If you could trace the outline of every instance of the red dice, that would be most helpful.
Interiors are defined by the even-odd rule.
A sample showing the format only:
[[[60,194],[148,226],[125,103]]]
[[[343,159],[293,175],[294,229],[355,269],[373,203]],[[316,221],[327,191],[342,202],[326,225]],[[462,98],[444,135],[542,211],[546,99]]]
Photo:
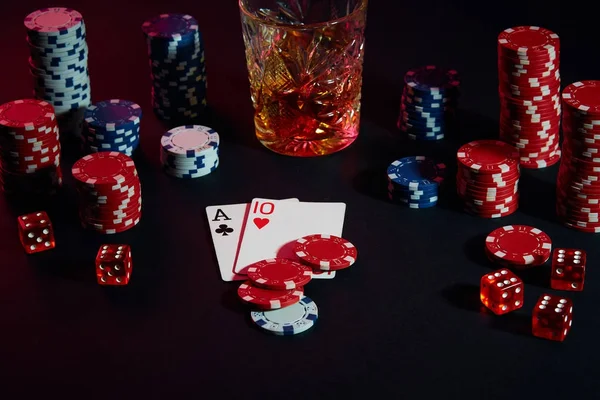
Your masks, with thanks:
[[[18,219],[20,240],[25,250],[29,254],[36,253],[51,249],[55,247],[55,239],[52,224],[46,212],[43,211],[19,216]]]
[[[556,290],[577,291],[582,291],[584,286],[586,261],[586,252],[578,249],[568,249],[558,248],[554,250],[552,262],[551,283],[551,287]]]
[[[509,270],[504,268],[485,275],[481,278],[480,291],[480,299],[485,306],[497,315],[502,315],[520,308],[523,306],[524,292],[524,285],[522,280]]]
[[[563,341],[570,330],[572,323],[573,303],[570,299],[554,295],[544,294],[538,300],[533,310],[532,325],[532,332],[534,336],[551,340],[559,341]]]
[[[100,285],[127,285],[130,279],[132,268],[132,259],[131,250],[128,245],[117,245],[107,244],[101,246],[96,257],[96,270],[97,280]]]

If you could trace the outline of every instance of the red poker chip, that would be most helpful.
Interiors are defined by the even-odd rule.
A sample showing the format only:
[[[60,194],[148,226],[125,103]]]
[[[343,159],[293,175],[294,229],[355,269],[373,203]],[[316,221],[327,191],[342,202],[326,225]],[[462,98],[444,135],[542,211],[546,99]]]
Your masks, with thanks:
[[[72,172],[75,179],[84,184],[94,187],[117,185],[127,181],[132,174],[135,168],[133,160],[125,154],[118,152],[99,152],[90,154],[82,158],[75,163],[72,168]]]
[[[498,66],[500,70],[511,68],[527,71],[532,71],[555,70],[559,68],[560,62],[558,58],[549,56],[544,58],[538,58],[534,59],[509,56],[501,52],[497,53],[498,59]]]
[[[468,206],[472,205],[476,203],[494,203],[494,202],[498,203],[506,201],[509,199],[513,199],[518,194],[516,193],[508,195],[488,196],[479,196],[467,194],[459,193],[459,197],[463,200],[465,205]],[[481,207],[485,208],[485,206],[477,206]],[[495,208],[494,206],[490,208]]]
[[[590,114],[600,114],[600,81],[587,80],[585,81],[576,82],[567,86],[562,93],[562,98],[565,104],[573,109]]]
[[[517,167],[518,159],[518,150],[514,147],[504,142],[493,140],[479,140],[464,145],[458,150],[457,157],[460,164],[468,169],[479,171],[479,173],[500,173],[512,170]]]
[[[501,72],[499,74],[499,78],[503,84],[507,84],[510,87],[534,90],[547,86],[552,87],[560,83],[560,75],[558,71],[554,72],[547,72],[536,75],[524,75],[513,73]]]
[[[466,204],[477,207],[494,209],[495,208],[503,208],[513,203],[519,199],[519,194],[517,193],[507,197],[503,199],[495,200],[485,200],[470,198],[463,198]]]
[[[492,216],[497,214],[504,215],[514,212],[518,206],[518,200],[513,201],[513,202],[501,205],[490,207],[475,206],[471,204],[465,204],[465,209],[469,211],[478,215],[485,216]]]
[[[486,186],[482,184],[480,185],[470,182],[466,181],[461,178],[457,178],[457,188],[468,193],[479,194],[503,194],[514,193],[515,187],[518,183],[518,180],[513,182],[508,183],[503,186],[494,186],[490,184]]]
[[[525,76],[538,77],[544,77],[549,73],[553,73],[559,70],[559,65],[553,61],[541,62],[536,62],[532,63],[526,60],[521,60],[511,59],[500,56],[498,62],[498,69],[500,73],[504,73],[510,76],[527,77]]]
[[[502,218],[508,216],[512,214],[518,210],[518,204],[511,207],[505,209],[499,210],[495,210],[491,212],[484,212],[474,209],[470,207],[465,207],[463,210],[470,214],[482,218],[493,219]]]
[[[334,271],[344,269],[353,265],[357,258],[357,249],[352,243],[345,239],[333,235],[319,234],[314,234],[298,239],[295,244],[294,249],[295,254],[306,264],[314,268],[325,271]]]
[[[497,46],[497,52],[498,56],[504,58],[515,59],[522,62],[528,62],[531,64],[541,64],[546,63],[551,61],[555,61],[559,62],[560,58],[560,52],[555,49],[547,49],[539,51],[521,52],[517,52],[508,50],[501,46]]]
[[[515,110],[521,112],[537,112],[550,111],[555,110],[561,107],[560,100],[552,100],[545,102],[541,102],[536,105],[525,105],[517,103],[514,103],[508,100],[500,98],[502,99],[500,101],[502,106],[510,110]]]
[[[530,226],[522,225],[509,225],[496,229],[487,236],[485,244],[487,249],[494,258],[518,265],[528,265],[533,266],[540,265],[547,260],[551,253],[552,247],[552,242],[549,236],[539,229]]]
[[[481,175],[473,174],[461,168],[457,174],[457,178],[461,179],[466,182],[477,183],[486,187],[489,185],[499,186],[511,183],[519,179],[520,175],[520,171],[516,170],[506,174],[497,174]]]
[[[461,185],[457,186],[457,190],[460,195],[477,199],[493,199],[500,200],[513,195],[518,192],[518,187],[517,182],[505,188],[498,189],[494,188],[490,188],[486,189],[478,188],[477,189],[467,186]]]
[[[287,290],[276,290],[266,289],[253,285],[251,281],[246,281],[240,285],[237,292],[240,299],[246,303],[262,310],[271,310],[280,309],[298,303],[304,294],[302,288],[291,289]]]
[[[260,261],[249,266],[247,270],[247,275],[254,285],[267,289],[280,290],[287,290],[302,287],[312,280],[312,269],[292,260],[281,258],[275,258]]]
[[[83,228],[91,229],[99,233],[106,234],[116,234],[121,233],[133,228],[133,227],[137,226],[141,218],[141,213],[136,219],[126,224],[121,224],[117,226],[104,226],[91,224],[87,224],[84,220],[81,220],[81,224]]]
[[[55,120],[54,108],[51,104],[45,101],[30,99],[23,99],[9,102],[0,106],[0,125],[9,128],[16,128],[34,130],[39,127],[47,124]]]
[[[517,27],[506,29],[498,35],[498,46],[504,51],[508,53],[523,54],[540,54],[556,52],[560,51],[560,40],[557,34],[549,30],[535,26],[517,26]]]

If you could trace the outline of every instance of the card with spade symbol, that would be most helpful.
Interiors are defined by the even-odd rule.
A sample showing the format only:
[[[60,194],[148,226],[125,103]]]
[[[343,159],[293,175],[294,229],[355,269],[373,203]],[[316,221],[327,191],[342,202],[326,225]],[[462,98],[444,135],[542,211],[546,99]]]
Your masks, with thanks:
[[[250,204],[246,203],[240,204],[218,205],[206,207],[206,211],[221,277],[223,281],[233,281],[246,279],[248,277],[234,273],[234,264],[239,248],[239,244],[245,219],[250,209]],[[288,199],[280,201],[287,201],[298,202],[298,199]]]
[[[329,202],[322,203],[281,201],[257,198],[252,201],[242,228],[243,232],[240,237],[240,243],[235,262],[234,273],[244,275],[249,265],[262,260],[276,257],[291,258],[296,258],[293,249],[293,244],[297,239],[310,234],[329,234],[342,237],[343,226],[345,217],[346,204]],[[324,279],[333,277],[332,273],[317,274],[313,277]]]

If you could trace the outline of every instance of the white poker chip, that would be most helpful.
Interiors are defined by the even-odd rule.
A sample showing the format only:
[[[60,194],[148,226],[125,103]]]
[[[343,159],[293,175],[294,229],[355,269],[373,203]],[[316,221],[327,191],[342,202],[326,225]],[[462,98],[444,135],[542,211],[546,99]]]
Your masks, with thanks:
[[[205,153],[212,153],[219,148],[220,140],[217,132],[211,128],[199,125],[187,125],[174,128],[170,130],[161,137],[161,144],[164,150],[170,154],[191,157],[202,155]]]
[[[283,308],[267,311],[255,311],[251,312],[251,317],[254,323],[264,330],[272,334],[285,336],[298,334],[306,331],[313,327],[318,318],[318,306],[309,298],[304,295],[299,302]]]

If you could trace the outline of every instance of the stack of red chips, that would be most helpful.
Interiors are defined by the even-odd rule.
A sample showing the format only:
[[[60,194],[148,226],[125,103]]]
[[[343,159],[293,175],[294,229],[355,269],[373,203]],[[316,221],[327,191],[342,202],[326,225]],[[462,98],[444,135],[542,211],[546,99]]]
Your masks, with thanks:
[[[561,163],[557,185],[557,213],[561,220],[568,226],[581,231],[595,233],[600,232],[600,81],[582,81],[573,83],[565,88],[562,95],[564,107],[563,112],[563,159]]]
[[[16,194],[38,195],[53,194],[62,184],[62,176],[60,168],[60,153],[59,130],[52,105],[45,101],[30,99],[22,99],[0,105],[0,181],[5,192]]]
[[[471,214],[485,218],[500,218],[514,213],[518,208],[519,202],[518,187],[520,172],[517,149],[511,145],[501,141],[491,140],[480,140],[465,144],[457,152],[458,167],[457,174],[457,192],[464,204],[464,210]]]
[[[560,160],[561,154],[559,139],[560,117],[561,113],[560,94],[559,55],[560,44],[558,35],[546,29],[534,26],[521,26],[504,30],[498,37],[498,53],[499,89],[501,105],[500,126],[500,138],[518,148],[520,153],[520,163],[523,168],[539,169],[554,165]]]
[[[79,195],[79,215],[83,226],[105,234],[113,234],[123,232],[137,225],[141,217],[141,187],[137,171],[131,158],[121,152],[98,152],[83,157],[74,164],[72,170],[73,175],[77,182],[77,191]]]

